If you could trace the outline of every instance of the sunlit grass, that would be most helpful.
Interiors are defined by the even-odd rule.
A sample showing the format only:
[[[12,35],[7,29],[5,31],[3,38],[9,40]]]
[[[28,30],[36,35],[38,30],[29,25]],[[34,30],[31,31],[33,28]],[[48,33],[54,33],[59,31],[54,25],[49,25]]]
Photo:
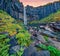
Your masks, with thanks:
[[[0,24],[2,24],[0,27],[0,32],[8,32],[11,36],[17,33],[16,30],[16,29],[20,29],[21,31],[22,27],[18,24],[17,24],[16,20],[13,18],[8,14],[4,11],[0,10],[0,18],[3,20],[0,20]]]

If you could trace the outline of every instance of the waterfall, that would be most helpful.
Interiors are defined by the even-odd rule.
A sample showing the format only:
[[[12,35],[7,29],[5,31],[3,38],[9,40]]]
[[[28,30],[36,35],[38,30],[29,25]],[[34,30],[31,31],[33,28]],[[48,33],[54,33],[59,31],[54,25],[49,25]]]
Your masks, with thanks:
[[[27,25],[27,20],[26,11],[26,7],[24,7],[24,25]]]

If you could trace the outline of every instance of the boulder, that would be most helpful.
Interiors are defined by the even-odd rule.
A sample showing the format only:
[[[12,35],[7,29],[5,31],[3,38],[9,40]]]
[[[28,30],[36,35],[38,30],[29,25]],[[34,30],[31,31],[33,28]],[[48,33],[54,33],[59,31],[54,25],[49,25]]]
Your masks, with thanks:
[[[43,51],[35,52],[30,56],[50,56],[50,52],[46,50],[41,50]]]
[[[36,48],[32,46],[29,46],[29,47],[25,49],[23,55],[21,56],[31,56],[32,54],[32,53],[36,52]]]

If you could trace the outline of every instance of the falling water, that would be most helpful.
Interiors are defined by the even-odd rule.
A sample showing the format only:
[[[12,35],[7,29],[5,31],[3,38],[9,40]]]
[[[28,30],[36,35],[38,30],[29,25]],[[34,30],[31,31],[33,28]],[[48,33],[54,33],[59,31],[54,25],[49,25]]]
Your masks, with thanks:
[[[26,11],[26,7],[24,7],[24,25],[27,25],[27,20]]]

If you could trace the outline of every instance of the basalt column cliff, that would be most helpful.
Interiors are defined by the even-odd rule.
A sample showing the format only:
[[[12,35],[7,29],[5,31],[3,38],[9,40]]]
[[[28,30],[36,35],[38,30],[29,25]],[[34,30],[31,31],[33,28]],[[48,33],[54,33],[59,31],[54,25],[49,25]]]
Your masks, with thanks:
[[[4,10],[5,11],[11,15],[13,17],[18,19],[22,19],[23,17],[23,5],[20,1],[19,3],[19,0],[0,0],[0,9]]]

